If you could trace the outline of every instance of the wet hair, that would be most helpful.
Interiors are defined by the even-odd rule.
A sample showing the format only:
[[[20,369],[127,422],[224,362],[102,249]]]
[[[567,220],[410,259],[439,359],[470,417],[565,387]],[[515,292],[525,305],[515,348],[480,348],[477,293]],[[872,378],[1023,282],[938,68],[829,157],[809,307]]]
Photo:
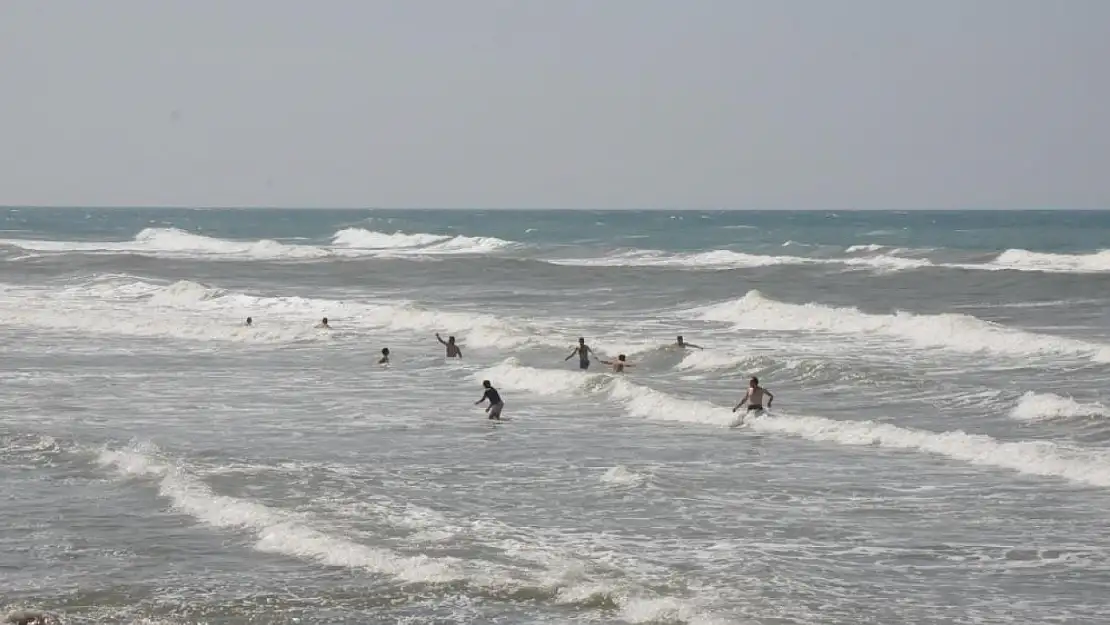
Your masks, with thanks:
[[[487,388],[491,386],[491,382],[488,380],[484,380],[482,383],[483,387],[487,387]]]
[[[253,323],[252,322],[252,317],[248,316],[246,319],[246,323],[249,324]]]
[[[759,382],[758,378],[754,376],[750,378],[750,383],[749,381],[750,386],[758,386]]]
[[[623,361],[627,360],[625,354],[619,354],[618,356],[618,360]]]
[[[327,317],[323,317],[322,319],[322,323],[325,324],[329,323],[328,322],[328,318]]]
[[[382,348],[381,353],[384,355],[388,355],[389,353],[389,349],[387,348]]]
[[[677,341],[680,342],[684,341],[683,340],[683,336],[682,335],[678,335],[677,337]]]
[[[448,339],[449,342],[453,342],[455,341],[455,337],[453,336],[449,336]]]

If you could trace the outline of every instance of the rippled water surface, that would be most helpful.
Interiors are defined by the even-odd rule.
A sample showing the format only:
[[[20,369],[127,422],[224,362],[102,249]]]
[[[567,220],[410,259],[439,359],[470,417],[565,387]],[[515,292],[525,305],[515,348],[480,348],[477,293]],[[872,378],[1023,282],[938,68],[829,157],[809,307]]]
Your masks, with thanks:
[[[1099,213],[802,213],[495,211],[290,211],[2,209],[0,224],[0,609],[43,608],[69,623],[488,623],[1002,624],[1110,622],[1110,396],[1110,315],[1110,215]],[[776,395],[770,412],[741,421],[731,410],[754,374]],[[504,422],[491,422],[478,405],[485,379],[505,398]],[[567,356],[581,336],[597,353],[586,372]],[[457,337],[464,358],[447,359],[435,333]],[[635,366],[617,376],[599,361],[621,353]],[[705,349],[673,347],[676,334]]]

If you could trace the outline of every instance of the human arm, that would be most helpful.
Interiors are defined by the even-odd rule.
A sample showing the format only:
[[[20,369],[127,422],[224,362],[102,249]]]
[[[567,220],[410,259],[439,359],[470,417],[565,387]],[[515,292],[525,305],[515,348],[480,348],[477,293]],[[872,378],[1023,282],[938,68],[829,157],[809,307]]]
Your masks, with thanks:
[[[768,390],[764,389],[764,391],[768,398],[767,407],[770,408],[774,399],[774,395]]]
[[[443,345],[447,345],[446,341],[444,341],[441,337],[439,333],[436,333],[435,336],[438,341]]]
[[[748,401],[750,394],[750,389],[745,395],[743,399],[733,408],[733,412],[738,410]]]

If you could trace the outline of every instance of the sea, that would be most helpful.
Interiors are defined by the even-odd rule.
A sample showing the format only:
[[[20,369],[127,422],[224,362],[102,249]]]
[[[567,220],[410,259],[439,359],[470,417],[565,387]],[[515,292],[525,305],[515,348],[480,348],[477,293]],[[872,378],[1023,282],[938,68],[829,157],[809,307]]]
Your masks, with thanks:
[[[111,209],[0,208],[0,611],[42,610],[61,623],[224,624],[340,623],[981,625],[1110,624],[1110,211],[744,211]],[[775,397],[764,413],[732,412],[754,375]],[[489,420],[480,401],[486,379],[504,398],[503,421]],[[585,371],[571,355],[580,336],[596,353]],[[455,337],[463,357],[449,360],[436,334]],[[621,354],[634,366],[619,374],[603,363]]]

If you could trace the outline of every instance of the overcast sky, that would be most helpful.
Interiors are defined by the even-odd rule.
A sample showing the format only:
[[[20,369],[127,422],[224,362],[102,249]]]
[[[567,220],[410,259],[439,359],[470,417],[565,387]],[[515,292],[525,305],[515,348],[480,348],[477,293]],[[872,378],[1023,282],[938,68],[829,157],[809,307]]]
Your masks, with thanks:
[[[1110,208],[1110,0],[439,0],[97,0],[1,0],[0,5],[0,205],[169,205],[182,206],[858,208]]]

